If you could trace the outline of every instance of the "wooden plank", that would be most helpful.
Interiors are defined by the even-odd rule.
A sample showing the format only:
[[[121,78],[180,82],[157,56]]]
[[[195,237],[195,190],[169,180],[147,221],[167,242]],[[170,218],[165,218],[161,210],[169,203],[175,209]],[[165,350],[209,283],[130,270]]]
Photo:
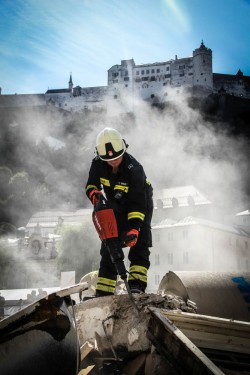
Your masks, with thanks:
[[[84,283],[79,283],[75,285],[70,286],[62,289],[55,292],[56,295],[60,297],[64,297],[72,294],[79,293],[81,291],[88,289],[88,283],[86,282],[82,282]]]
[[[250,354],[250,323],[245,322],[213,317],[176,311],[162,310],[162,314],[172,321],[194,344],[200,348],[206,348],[241,353]]]
[[[85,342],[81,347],[80,349],[81,357],[81,361],[83,361],[93,349],[93,344],[92,346],[89,342]]]
[[[168,362],[172,363],[179,373],[183,375],[189,374],[192,375],[223,375],[224,373],[203,353],[165,316],[162,313],[160,309],[149,307],[151,317],[148,328],[149,329],[148,336],[151,341],[160,353],[160,354],[164,356]]]
[[[93,365],[91,365],[86,368],[81,370],[78,374],[79,375],[86,375],[90,373],[91,373],[91,372],[94,368],[95,366]]]

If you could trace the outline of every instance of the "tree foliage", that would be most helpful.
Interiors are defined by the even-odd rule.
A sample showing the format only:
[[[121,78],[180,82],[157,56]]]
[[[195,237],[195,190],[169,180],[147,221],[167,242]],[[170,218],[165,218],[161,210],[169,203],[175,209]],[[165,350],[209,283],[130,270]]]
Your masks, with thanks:
[[[100,241],[94,229],[92,224],[88,224],[88,225],[73,227],[62,226],[59,232],[62,236],[62,240],[60,243],[58,251],[58,268],[59,272],[66,271],[76,271],[76,282],[79,282],[82,276],[89,272],[90,272],[99,268],[99,255]]]

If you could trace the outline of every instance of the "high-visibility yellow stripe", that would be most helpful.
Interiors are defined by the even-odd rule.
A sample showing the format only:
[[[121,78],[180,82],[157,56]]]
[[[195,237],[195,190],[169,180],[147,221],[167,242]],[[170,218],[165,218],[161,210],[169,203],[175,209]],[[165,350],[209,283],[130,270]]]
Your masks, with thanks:
[[[128,220],[133,219],[139,219],[143,221],[145,217],[145,214],[144,214],[140,212],[132,212],[128,213]]]
[[[110,181],[104,178],[101,178],[100,176],[100,182],[102,185],[110,187]]]
[[[110,287],[100,284],[101,285],[97,284],[96,289],[97,290],[103,291],[105,292],[114,293],[115,289],[115,287]]]
[[[142,275],[138,273],[133,273],[133,277],[132,275],[129,275],[128,280],[135,281],[137,279],[142,281],[146,283],[147,283],[147,276]]]
[[[101,283],[106,285],[113,286],[115,287],[116,283],[116,280],[109,279],[100,277],[98,277],[98,279],[97,283]]]
[[[114,190],[120,190],[126,192],[124,193],[128,193],[129,187],[128,186],[118,185],[119,184],[115,185]]]
[[[147,273],[148,269],[145,267],[137,265],[134,265],[130,267],[128,280],[132,280],[130,281],[137,279],[142,281],[146,283],[147,283]]]
[[[130,267],[130,271],[128,272],[132,273],[135,272],[139,272],[145,275],[147,275],[147,268],[142,266],[135,265]]]
[[[86,191],[90,189],[98,189],[98,187],[94,185],[87,185],[86,189],[84,190]]]

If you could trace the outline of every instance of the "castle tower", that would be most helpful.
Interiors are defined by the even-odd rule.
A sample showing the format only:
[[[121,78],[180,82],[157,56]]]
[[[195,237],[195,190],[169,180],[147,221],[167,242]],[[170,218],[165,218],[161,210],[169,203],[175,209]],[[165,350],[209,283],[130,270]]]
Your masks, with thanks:
[[[194,88],[197,88],[206,91],[213,91],[213,83],[212,60],[212,50],[206,47],[202,40],[200,47],[194,50],[193,53],[193,84]]]
[[[69,86],[69,89],[72,93],[73,87],[72,75],[70,72]]]

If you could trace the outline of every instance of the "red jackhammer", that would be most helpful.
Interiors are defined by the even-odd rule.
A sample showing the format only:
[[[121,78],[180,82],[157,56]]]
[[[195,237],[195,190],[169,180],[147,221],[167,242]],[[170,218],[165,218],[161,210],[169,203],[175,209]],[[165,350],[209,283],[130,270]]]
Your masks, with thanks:
[[[93,217],[92,215],[94,225],[99,236],[101,240],[105,245],[109,252],[111,259],[115,266],[118,274],[124,282],[130,299],[133,306],[139,315],[139,311],[134,301],[127,279],[127,272],[124,263],[124,254],[122,248],[122,244],[118,236],[117,224],[114,212],[112,208],[104,196],[100,196],[98,203],[94,206]]]

